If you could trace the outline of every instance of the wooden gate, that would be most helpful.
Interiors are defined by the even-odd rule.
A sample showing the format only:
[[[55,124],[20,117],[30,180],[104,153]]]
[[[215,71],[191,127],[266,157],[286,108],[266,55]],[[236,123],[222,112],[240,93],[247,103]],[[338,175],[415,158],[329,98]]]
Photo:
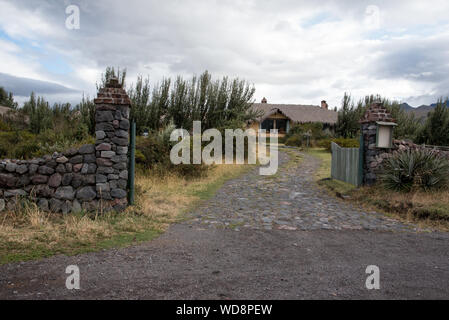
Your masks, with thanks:
[[[361,144],[359,148],[343,148],[333,142],[331,146],[332,152],[331,177],[334,179],[343,181],[351,184],[356,186],[360,186],[363,181],[363,140],[361,140]]]

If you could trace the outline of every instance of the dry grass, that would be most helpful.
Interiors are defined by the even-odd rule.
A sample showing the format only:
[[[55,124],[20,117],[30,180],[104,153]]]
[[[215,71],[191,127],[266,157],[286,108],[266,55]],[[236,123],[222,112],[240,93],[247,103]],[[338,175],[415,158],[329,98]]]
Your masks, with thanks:
[[[16,261],[33,259],[45,257],[60,253],[70,255],[106,248],[129,245],[137,241],[144,241],[152,239],[164,231],[172,223],[184,218],[183,213],[192,208],[200,201],[213,195],[216,191],[226,180],[238,176],[252,167],[247,165],[219,165],[211,168],[207,177],[195,179],[186,179],[170,174],[163,176],[157,175],[150,172],[140,173],[136,176],[136,205],[121,213],[112,212],[103,214],[97,213],[92,214],[82,213],[65,215],[44,213],[34,204],[25,202],[19,203],[14,210],[0,214],[0,264]]]

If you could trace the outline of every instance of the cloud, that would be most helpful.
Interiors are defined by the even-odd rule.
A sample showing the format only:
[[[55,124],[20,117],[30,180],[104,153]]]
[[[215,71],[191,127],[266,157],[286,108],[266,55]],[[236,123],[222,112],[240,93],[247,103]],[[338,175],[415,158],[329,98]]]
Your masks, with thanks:
[[[79,90],[71,89],[55,83],[44,81],[27,78],[17,77],[2,73],[0,73],[0,85],[5,88],[6,91],[12,92],[16,95],[21,96],[28,96],[33,91],[40,94],[52,94],[71,93],[80,92]]]
[[[16,76],[56,83],[64,87],[76,88],[94,96],[95,83],[106,66],[119,66],[128,68],[129,83],[133,82],[138,74],[148,75],[155,82],[169,76],[198,74],[207,69],[216,77],[226,75],[243,78],[255,84],[258,101],[265,95],[272,103],[318,103],[325,98],[331,106],[338,106],[345,90],[356,96],[377,93],[402,100],[433,102],[440,95],[448,95],[447,64],[449,60],[449,26],[446,22],[449,2],[440,0],[432,1],[432,5],[421,1],[381,1],[372,9],[372,1],[323,1],[318,5],[310,1],[287,0],[273,1],[264,0],[182,1],[88,1],[40,1],[18,0],[13,2],[0,0],[0,60],[8,63],[0,65],[0,72]],[[81,30],[66,30],[65,25],[65,7],[70,4],[79,5],[81,12]],[[369,25],[369,21],[376,21],[375,25]],[[2,30],[6,36],[1,38]]]

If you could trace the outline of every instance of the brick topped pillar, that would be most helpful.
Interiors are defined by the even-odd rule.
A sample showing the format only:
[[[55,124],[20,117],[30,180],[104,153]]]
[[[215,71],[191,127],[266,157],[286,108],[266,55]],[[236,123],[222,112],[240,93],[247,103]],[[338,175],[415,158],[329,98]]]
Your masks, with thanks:
[[[108,209],[123,210],[128,204],[127,196],[128,174],[128,161],[129,131],[130,125],[129,118],[131,102],[126,92],[115,77],[108,81],[105,87],[100,89],[98,93],[98,97],[94,100],[96,107],[95,119],[96,123],[96,160],[97,164],[96,177],[96,186],[97,198],[103,203],[103,208]]]
[[[360,122],[361,124],[361,130],[363,137],[364,152],[363,167],[363,183],[369,185],[376,183],[377,171],[384,158],[388,157],[389,151],[385,149],[376,147],[377,127],[378,129],[377,122],[394,122],[394,120],[390,114],[380,101],[374,101],[367,109]]]

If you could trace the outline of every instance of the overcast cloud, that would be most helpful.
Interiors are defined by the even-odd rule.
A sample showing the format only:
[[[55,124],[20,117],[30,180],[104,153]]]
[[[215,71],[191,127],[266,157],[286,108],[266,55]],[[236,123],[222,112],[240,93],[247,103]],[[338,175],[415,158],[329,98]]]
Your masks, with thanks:
[[[76,102],[83,92],[91,96],[95,96],[95,85],[106,66],[119,66],[128,68],[128,83],[134,82],[138,74],[148,75],[154,83],[167,76],[200,74],[207,69],[216,77],[227,75],[245,79],[255,84],[257,101],[265,96],[271,103],[291,103],[318,104],[324,98],[332,106],[338,106],[345,90],[356,97],[372,93],[379,93],[390,98],[408,102],[414,106],[433,103],[440,96],[449,96],[449,21],[449,3],[445,1],[329,1],[300,1],[296,0],[260,1],[227,0],[215,1],[134,1],[50,1],[0,0],[0,86],[11,88],[18,97],[35,90],[51,100]],[[71,4],[78,5],[81,11],[81,30],[67,30],[65,8]]]

